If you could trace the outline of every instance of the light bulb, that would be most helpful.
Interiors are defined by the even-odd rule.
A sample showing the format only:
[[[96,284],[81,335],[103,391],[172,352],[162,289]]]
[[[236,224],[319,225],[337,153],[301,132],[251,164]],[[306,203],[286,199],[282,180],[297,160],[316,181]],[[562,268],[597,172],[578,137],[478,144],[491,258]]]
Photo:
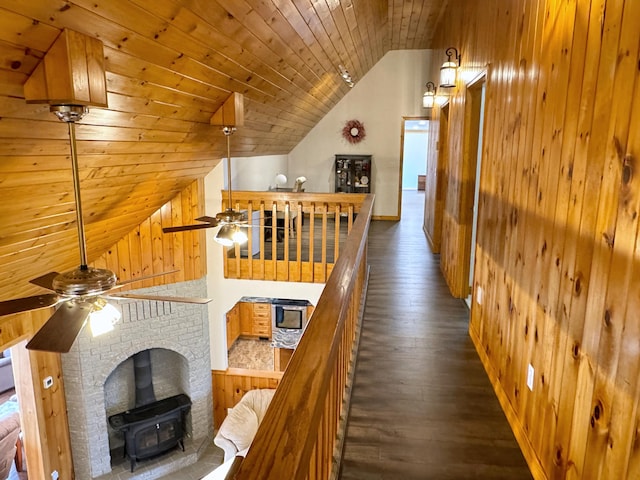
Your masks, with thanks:
[[[236,227],[235,231],[233,232],[232,237],[233,242],[234,242],[238,244],[243,244],[247,242],[248,238],[247,234],[239,227]]]
[[[119,309],[101,298],[97,298],[93,304],[93,309],[89,316],[89,323],[93,338],[113,330],[116,323],[121,319],[122,315]]]

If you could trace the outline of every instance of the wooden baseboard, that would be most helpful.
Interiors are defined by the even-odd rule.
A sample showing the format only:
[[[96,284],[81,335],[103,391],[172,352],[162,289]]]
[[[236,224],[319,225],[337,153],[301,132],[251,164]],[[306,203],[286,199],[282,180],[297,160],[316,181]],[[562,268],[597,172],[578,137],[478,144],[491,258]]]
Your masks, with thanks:
[[[437,254],[441,253],[440,252],[436,247],[433,238],[430,233],[424,225],[423,226],[423,231],[427,239],[430,248],[432,253]]]
[[[380,216],[372,215],[372,220],[392,221],[400,221],[400,217],[398,216]]]
[[[482,347],[481,342],[476,332],[473,328],[469,328],[469,334],[492,385],[517,441],[533,476],[535,480],[548,480],[548,477],[525,431],[502,386],[499,381],[496,373],[492,366],[486,353]]]

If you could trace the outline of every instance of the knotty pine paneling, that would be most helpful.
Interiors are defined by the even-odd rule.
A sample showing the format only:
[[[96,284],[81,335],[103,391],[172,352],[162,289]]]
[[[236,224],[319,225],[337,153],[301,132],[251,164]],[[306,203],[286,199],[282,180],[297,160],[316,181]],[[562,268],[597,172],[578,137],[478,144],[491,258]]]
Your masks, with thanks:
[[[73,268],[78,262],[67,127],[55,118],[46,105],[26,104],[22,87],[65,27],[100,40],[104,47],[108,108],[93,108],[77,125],[79,161],[89,260],[95,260],[128,233],[142,225],[153,213],[198,179],[203,178],[226,153],[226,141],[219,129],[208,122],[232,91],[242,93],[245,99],[245,125],[239,128],[231,143],[232,156],[287,154],[350,90],[339,76],[338,65],[343,64],[357,82],[391,49],[428,48],[443,7],[439,0],[319,0],[218,0],[210,1],[160,0],[152,2],[141,0],[0,0],[0,199],[0,219],[4,228],[0,235],[0,300],[29,295],[35,290],[27,281],[46,270],[64,271]]]
[[[161,228],[195,223],[194,218],[204,215],[204,187],[202,179],[192,183],[192,184],[152,214],[133,230],[125,235],[94,262],[94,266],[109,269],[115,272],[119,279],[128,280],[175,270],[172,274],[145,280],[140,283],[134,283],[121,290],[132,289],[198,279],[206,274],[205,237],[204,230],[199,230],[169,234],[164,234]]]
[[[450,0],[433,45],[442,51],[452,45],[462,52],[462,67],[450,104],[446,166],[447,194],[443,210],[442,270],[450,286],[459,284],[464,255],[458,247],[467,222],[461,212],[462,187],[467,180],[463,162],[464,155],[466,82],[486,69],[486,100],[474,286],[483,290],[481,302],[473,301],[469,330],[536,479],[628,479],[640,477],[640,452],[637,447],[640,389],[640,327],[638,287],[640,276],[638,213],[640,206],[640,179],[636,172],[640,150],[640,75],[638,67],[640,36],[636,24],[640,14],[640,3],[630,1]],[[534,368],[533,389],[526,387],[529,364]],[[447,57],[435,55],[434,70]],[[437,154],[429,154],[430,169]]]
[[[262,371],[233,368],[225,370],[212,370],[213,413],[214,423],[215,428],[219,428],[226,417],[228,409],[234,407],[241,399],[247,391],[257,389],[276,389],[279,384],[284,372],[274,371]]]

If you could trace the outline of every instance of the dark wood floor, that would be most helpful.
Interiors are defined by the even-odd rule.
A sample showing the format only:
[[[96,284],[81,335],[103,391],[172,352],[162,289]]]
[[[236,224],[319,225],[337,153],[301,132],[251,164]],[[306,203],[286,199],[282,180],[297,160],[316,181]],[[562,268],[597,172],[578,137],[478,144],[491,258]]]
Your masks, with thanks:
[[[463,301],[451,298],[439,268],[439,257],[430,253],[422,228],[424,192],[404,191],[402,222],[372,222],[369,239],[369,260],[371,271],[340,478],[344,480],[477,479],[519,480],[532,478],[467,332],[469,311]]]

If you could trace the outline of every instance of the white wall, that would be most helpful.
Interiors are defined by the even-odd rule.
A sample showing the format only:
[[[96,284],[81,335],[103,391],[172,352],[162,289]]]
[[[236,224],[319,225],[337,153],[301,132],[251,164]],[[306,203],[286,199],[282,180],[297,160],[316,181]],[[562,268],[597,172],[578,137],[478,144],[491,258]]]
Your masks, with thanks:
[[[316,305],[325,284],[237,280],[224,278],[223,269],[223,247],[214,241],[217,228],[207,230],[206,252],[207,258],[207,295],[213,300],[208,305],[211,357],[211,369],[227,369],[226,332],[226,319],[225,315],[242,296],[258,296],[280,298],[305,299]],[[205,215],[214,216],[221,208],[221,201],[220,192],[223,188],[225,175],[222,161],[205,178]],[[253,168],[246,177],[255,177],[252,181],[267,178]],[[246,179],[248,185],[251,180]],[[236,166],[234,162],[232,169]]]
[[[236,157],[232,157],[232,186],[234,190],[266,191],[271,187],[275,187],[275,176],[279,173],[287,174],[288,164],[288,159],[287,155],[270,155],[272,156]],[[288,186],[292,187],[294,178],[289,177]],[[223,163],[225,164],[224,176],[225,179],[224,184],[226,184],[226,159]],[[230,140],[233,142],[233,135]]]
[[[372,176],[373,180],[372,190],[376,197],[373,214],[377,216],[398,216],[400,142],[403,116],[424,116],[427,112],[422,107],[422,97],[426,83],[430,80],[429,70],[431,50],[402,50],[388,52],[362,79],[358,79],[354,87],[310,132],[289,154],[288,177],[293,178],[302,175],[307,176],[306,192],[334,192],[334,174],[333,163],[335,154],[373,154]],[[346,121],[354,119],[361,121],[366,128],[366,139],[353,146],[341,137],[341,131]]]

